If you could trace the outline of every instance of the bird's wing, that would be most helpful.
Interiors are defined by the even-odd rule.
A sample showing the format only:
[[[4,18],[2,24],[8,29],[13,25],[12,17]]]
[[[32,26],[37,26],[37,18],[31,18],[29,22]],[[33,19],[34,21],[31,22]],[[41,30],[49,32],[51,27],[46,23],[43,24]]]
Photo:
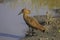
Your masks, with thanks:
[[[43,26],[39,24],[39,22],[34,18],[29,16],[28,15],[25,19],[29,25],[30,25],[35,28],[40,29],[42,29],[43,31],[44,27]]]

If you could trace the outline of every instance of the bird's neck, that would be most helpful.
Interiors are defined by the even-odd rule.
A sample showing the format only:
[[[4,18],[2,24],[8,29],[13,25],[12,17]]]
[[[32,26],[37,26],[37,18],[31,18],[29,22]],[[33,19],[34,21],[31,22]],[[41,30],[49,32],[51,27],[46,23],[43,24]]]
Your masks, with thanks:
[[[24,17],[30,15],[25,13],[23,15]]]

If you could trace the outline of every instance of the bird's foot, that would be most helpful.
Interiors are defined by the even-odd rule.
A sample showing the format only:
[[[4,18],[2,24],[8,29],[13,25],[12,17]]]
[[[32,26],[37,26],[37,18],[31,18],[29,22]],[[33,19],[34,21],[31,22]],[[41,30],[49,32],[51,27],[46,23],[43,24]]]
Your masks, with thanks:
[[[33,37],[29,34],[26,34],[26,37]]]
[[[36,33],[34,32],[29,32],[29,33],[25,35],[28,37],[36,36]]]
[[[36,36],[38,35],[34,32],[32,32],[31,34],[32,36]]]

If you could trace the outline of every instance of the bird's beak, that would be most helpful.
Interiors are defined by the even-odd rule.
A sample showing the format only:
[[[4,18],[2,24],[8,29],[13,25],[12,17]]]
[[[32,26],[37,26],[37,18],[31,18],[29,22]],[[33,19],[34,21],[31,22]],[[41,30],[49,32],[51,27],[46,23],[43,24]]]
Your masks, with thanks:
[[[23,13],[21,12],[17,15],[21,15]]]

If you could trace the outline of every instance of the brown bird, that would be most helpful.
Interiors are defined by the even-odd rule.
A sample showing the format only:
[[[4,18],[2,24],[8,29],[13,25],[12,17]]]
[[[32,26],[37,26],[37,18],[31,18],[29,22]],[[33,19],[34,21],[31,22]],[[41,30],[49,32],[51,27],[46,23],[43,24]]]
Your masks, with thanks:
[[[32,31],[32,36],[33,34],[33,29],[37,29],[43,32],[45,32],[45,28],[34,18],[30,16],[29,17],[30,11],[31,10],[29,10],[25,8],[21,10],[21,12],[17,15],[21,15],[19,14],[23,13],[23,17],[26,23],[29,27],[33,28]]]

